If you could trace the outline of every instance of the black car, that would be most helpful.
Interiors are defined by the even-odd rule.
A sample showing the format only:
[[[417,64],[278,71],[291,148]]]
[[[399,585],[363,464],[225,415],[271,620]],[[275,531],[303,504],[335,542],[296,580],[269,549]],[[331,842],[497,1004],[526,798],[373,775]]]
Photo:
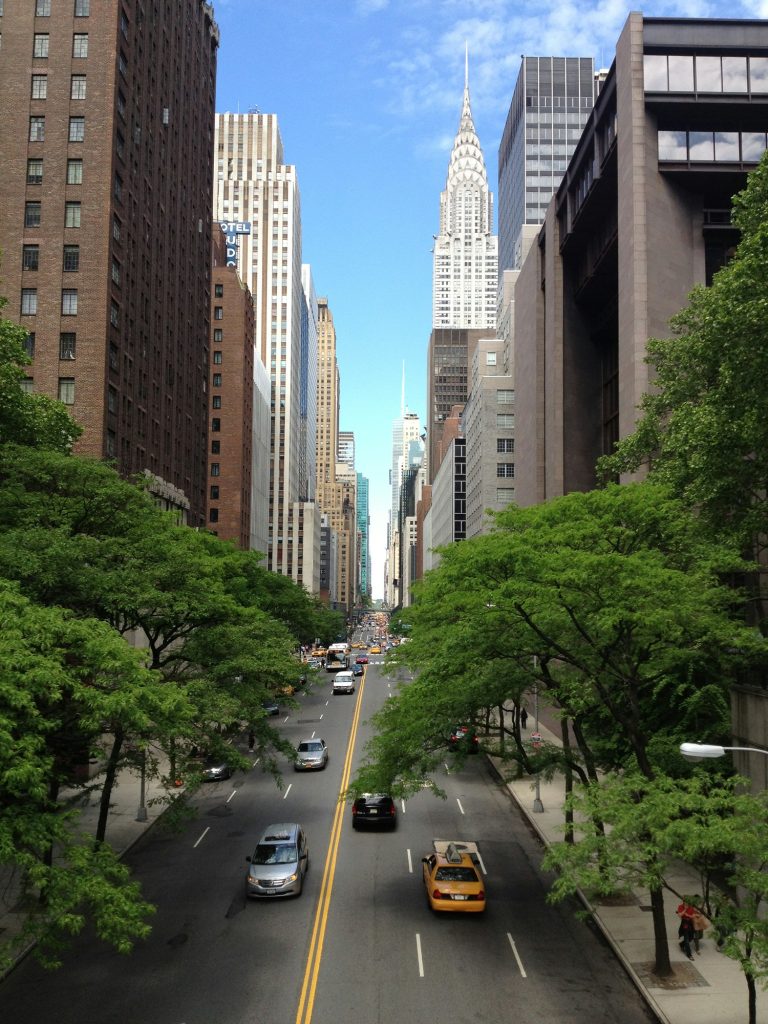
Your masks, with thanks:
[[[397,823],[396,805],[391,796],[384,794],[378,794],[364,793],[352,803],[352,822],[354,830],[367,827],[387,828],[394,829]]]
[[[277,701],[273,698],[267,698],[262,701],[262,708],[267,716],[276,716],[281,712]]]
[[[356,677],[359,676],[363,676],[365,670],[363,664],[356,663],[352,668],[353,675]]]
[[[473,729],[467,725],[457,725],[451,731],[448,741],[449,750],[457,751],[461,750],[470,753],[477,753],[479,748],[479,740],[477,735]]]

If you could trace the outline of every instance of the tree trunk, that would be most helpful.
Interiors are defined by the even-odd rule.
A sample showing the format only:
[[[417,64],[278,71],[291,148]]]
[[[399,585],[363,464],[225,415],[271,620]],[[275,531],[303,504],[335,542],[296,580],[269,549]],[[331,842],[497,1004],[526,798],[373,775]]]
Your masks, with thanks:
[[[500,755],[503,759],[505,751],[505,712],[503,703],[498,704],[499,728],[499,741]]]
[[[100,801],[99,814],[95,836],[96,842],[103,842],[105,838],[111,796],[114,786],[124,738],[124,731],[118,727],[114,732],[112,745],[106,767]]]
[[[756,987],[754,977],[749,974],[745,974],[748,990],[748,1024],[756,1024],[757,1019],[756,1014]]]
[[[571,725],[580,752],[583,758],[588,777],[591,782],[598,782],[598,775],[593,756],[585,738],[578,718],[571,718]]]
[[[573,791],[573,772],[571,766],[571,752],[569,726],[569,719],[564,715],[561,719],[561,739],[565,755],[564,762],[564,771],[566,806],[565,817],[565,843],[574,844],[574,814],[569,799]]]
[[[659,886],[650,890],[655,944],[655,957],[654,974],[662,978],[671,976],[673,972],[671,966],[664,908],[664,896],[663,889]]]

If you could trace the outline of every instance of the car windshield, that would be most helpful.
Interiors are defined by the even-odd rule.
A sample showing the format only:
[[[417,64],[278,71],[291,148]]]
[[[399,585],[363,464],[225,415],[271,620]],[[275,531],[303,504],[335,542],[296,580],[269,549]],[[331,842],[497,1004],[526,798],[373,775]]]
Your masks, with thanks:
[[[478,878],[476,872],[471,867],[457,866],[441,866],[436,870],[435,877],[435,881],[468,882],[477,882]]]
[[[299,752],[320,752],[322,749],[322,743],[315,741],[306,741],[300,743],[298,747]]]
[[[263,865],[282,864],[295,863],[298,859],[296,846],[292,844],[258,844],[251,860],[252,864]]]

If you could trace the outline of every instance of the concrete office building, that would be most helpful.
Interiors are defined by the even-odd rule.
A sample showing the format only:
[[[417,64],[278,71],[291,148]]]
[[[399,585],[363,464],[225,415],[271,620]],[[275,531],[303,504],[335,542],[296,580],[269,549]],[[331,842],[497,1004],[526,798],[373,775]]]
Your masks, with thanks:
[[[440,561],[440,556],[434,549],[466,538],[466,439],[458,433],[446,441],[446,449],[432,488],[432,504],[427,516],[431,541],[430,549],[424,553],[424,570],[437,567]],[[455,418],[458,424],[458,412]]]
[[[303,499],[302,489],[312,477],[305,467],[302,482],[302,311],[304,300],[302,281],[300,199],[295,167],[284,163],[283,146],[276,115],[219,113],[215,120],[214,154],[215,158],[214,202],[217,220],[227,225],[233,251],[232,258],[254,299],[256,355],[269,371],[271,386],[271,419],[270,436],[271,466],[269,492],[267,568],[292,577],[299,560],[293,549],[296,520],[295,503]]]
[[[463,412],[463,423],[466,442],[466,537],[472,537],[487,532],[491,525],[487,512],[501,510],[515,500],[514,425],[514,389],[511,375],[505,374],[503,365],[504,345],[502,339],[486,339],[479,342],[472,361],[470,394]]]
[[[596,484],[595,461],[635,428],[639,402],[651,383],[644,359],[648,337],[669,335],[668,319],[686,305],[689,292],[696,283],[709,283],[738,240],[730,219],[732,197],[765,151],[768,107],[768,22],[659,19],[630,14],[617,44],[616,57],[537,240],[523,266],[515,290],[515,343],[516,419],[527,427],[516,435],[516,497],[523,506]]]
[[[468,396],[468,371],[479,340],[496,332],[477,328],[436,328],[431,332],[428,351],[427,386],[428,442],[427,481],[433,483],[439,464],[439,459],[445,422],[456,404],[464,405]]]
[[[422,428],[418,414],[407,411],[405,403],[405,383],[403,379],[400,416],[393,421],[392,430],[392,459],[390,473],[391,503],[388,514],[387,531],[387,551],[385,565],[385,598],[389,607],[397,607],[400,602],[400,572],[402,539],[400,535],[400,499],[403,476],[409,464],[409,457],[414,443],[421,444]]]
[[[340,430],[338,436],[338,446],[337,455],[338,461],[344,463],[351,469],[355,469],[355,440],[353,432]]]
[[[359,591],[362,598],[371,597],[372,593],[371,578],[370,534],[369,479],[357,471],[357,529],[359,540]]]
[[[8,314],[27,330],[30,365],[26,388],[63,400],[84,429],[77,451],[112,460],[123,475],[147,473],[152,490],[194,526],[206,524],[206,423],[210,300],[212,141],[218,32],[210,5],[194,0],[155,5],[146,11],[134,0],[73,0],[67,3],[7,3],[0,5],[0,94],[0,137],[3,141],[3,172],[0,178],[0,241],[3,293],[9,300]]]
[[[299,414],[299,501],[314,500],[316,492],[317,397],[318,348],[317,327],[317,297],[310,265],[303,264],[301,270],[302,287]]]
[[[213,228],[210,369],[209,376],[210,417],[209,421],[207,519],[210,530],[224,539],[233,540],[242,550],[251,548],[251,512],[253,453],[253,305],[250,293],[240,279],[236,269],[227,265],[225,237],[217,224]]]
[[[522,233],[524,225],[541,225],[549,203],[562,178],[592,108],[595,84],[593,59],[585,57],[523,57],[498,152],[498,216],[499,276],[506,269],[519,269],[522,263]]]

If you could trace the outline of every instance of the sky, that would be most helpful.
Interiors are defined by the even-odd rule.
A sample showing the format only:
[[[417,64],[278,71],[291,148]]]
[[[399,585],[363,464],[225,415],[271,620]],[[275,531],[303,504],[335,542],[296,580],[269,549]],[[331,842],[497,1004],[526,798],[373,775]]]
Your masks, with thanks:
[[[685,0],[630,6],[621,0],[214,0],[215,18],[220,28],[216,112],[257,111],[277,114],[287,163],[296,166],[301,198],[303,262],[311,264],[317,295],[327,297],[334,318],[341,383],[340,429],[355,432],[357,470],[369,479],[373,597],[382,597],[393,421],[400,416],[404,366],[406,408],[425,419],[427,346],[431,328],[432,238],[439,226],[439,202],[463,101],[465,42],[468,47],[471,106],[494,198],[497,192],[497,150],[523,55],[594,56],[596,67],[610,67],[619,35],[631,8],[649,17],[691,17],[768,18],[768,0]]]

